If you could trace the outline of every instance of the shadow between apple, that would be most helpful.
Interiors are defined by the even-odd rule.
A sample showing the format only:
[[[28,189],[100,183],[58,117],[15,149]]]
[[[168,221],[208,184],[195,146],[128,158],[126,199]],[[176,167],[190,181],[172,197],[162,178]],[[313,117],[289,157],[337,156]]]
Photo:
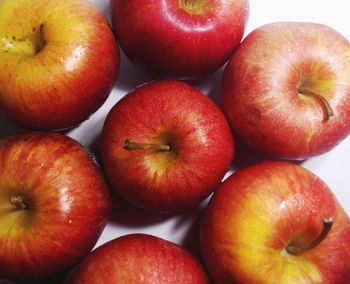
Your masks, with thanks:
[[[145,69],[134,64],[125,54],[119,44],[120,58],[120,72],[116,81],[114,87],[125,92],[125,94],[131,91],[136,87],[149,82],[156,80],[175,80],[182,81],[196,88],[209,97],[219,106],[221,105],[220,96],[220,90],[221,78],[223,73],[224,67],[222,67],[212,73],[205,76],[195,77],[177,77],[165,76]]]
[[[0,284],[49,284],[63,284],[67,283],[67,280],[72,271],[73,271],[74,267],[73,267],[66,269],[67,270],[57,272],[45,278],[29,281],[14,281],[10,280],[0,279]]]
[[[112,211],[111,216],[109,222],[118,226],[133,228],[143,228],[151,226],[155,224],[164,222],[173,216],[172,214],[163,214],[150,211],[137,207],[132,204],[111,187],[112,205]]]
[[[232,167],[233,171],[236,171],[242,168],[248,167],[265,161],[285,161],[300,165],[306,160],[291,160],[280,158],[275,157],[271,155],[261,152],[252,148],[247,144],[232,130],[233,135],[235,143],[235,156],[233,160]]]
[[[197,260],[199,262],[206,273],[209,279],[210,283],[214,283],[208,270],[207,269],[204,259],[201,252],[200,239],[200,230],[202,219],[208,203],[213,195],[211,194],[198,206],[192,210],[180,216],[177,221],[172,228],[174,232],[180,229],[186,224],[187,230],[183,237],[183,238],[179,244],[185,249],[191,253]],[[188,227],[188,220],[191,220],[191,223]]]
[[[198,204],[182,211],[173,213],[160,213],[137,207],[126,199],[109,185],[112,203],[112,210],[109,223],[119,226],[122,226],[130,228],[144,228],[167,221],[174,218],[176,219],[173,229],[174,233],[178,230],[185,228],[190,227],[188,234],[185,233],[183,244],[188,248],[192,248],[193,234],[196,231],[197,221],[195,221],[188,227],[188,220],[195,220],[199,214],[205,207],[210,197]],[[107,184],[109,180],[106,178]]]
[[[125,94],[129,92],[138,86],[151,81],[165,79],[165,78],[158,74],[151,72],[139,67],[129,60],[129,59],[125,54],[119,44],[120,60],[120,65],[119,74],[114,87],[125,92]]]
[[[200,225],[203,213],[212,195],[211,193],[209,197],[208,197],[197,206],[179,216],[172,229],[174,233],[182,228],[186,226],[187,230],[184,235],[180,243],[180,245],[189,251],[199,259],[201,260],[202,256],[201,257],[200,244]],[[190,226],[188,224],[190,219]]]
[[[18,126],[13,123],[2,113],[0,113],[0,138],[4,138],[4,137],[12,135],[18,133],[27,131],[25,129]],[[1,281],[0,283],[1,284]]]

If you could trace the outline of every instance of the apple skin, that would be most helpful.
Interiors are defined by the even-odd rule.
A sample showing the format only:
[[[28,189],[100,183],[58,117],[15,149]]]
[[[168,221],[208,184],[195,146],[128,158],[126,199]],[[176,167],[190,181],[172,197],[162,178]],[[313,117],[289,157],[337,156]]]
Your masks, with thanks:
[[[193,284],[208,284],[210,283],[203,268],[196,258],[189,252],[180,246],[166,240],[151,235],[143,234],[129,234],[110,241],[99,247],[83,260],[74,273],[71,280],[67,283],[74,284],[92,283],[97,284],[107,283],[130,284],[134,283],[155,284],[176,284],[180,283]]]
[[[223,109],[231,126],[244,141],[253,148],[265,153],[281,158],[300,160],[325,153],[333,148],[349,135],[350,131],[350,45],[347,39],[332,28],[320,24],[303,22],[278,22],[265,25],[251,32],[243,41],[225,68],[222,83]],[[300,92],[300,87],[309,88],[324,98],[328,103],[333,112],[333,116],[329,116],[327,107],[320,97],[306,95]]]
[[[17,1],[5,0],[1,2],[0,15],[0,108],[13,122],[27,128],[44,130],[71,128],[85,120],[103,104],[110,93],[118,74],[120,58],[117,43],[110,27],[100,11],[87,0],[47,0],[39,1],[23,0]]]
[[[207,197],[219,184],[230,166],[234,155],[234,141],[228,124],[223,114],[213,101],[196,89],[185,83],[173,80],[161,80],[148,83],[138,87],[123,97],[109,112],[104,124],[101,137],[101,156],[106,174],[114,189],[136,206],[150,210],[165,213],[179,212],[197,204]],[[170,146],[170,151],[134,150],[127,150],[123,146],[127,139],[141,143],[161,144]]]
[[[216,283],[242,283],[266,284],[277,283],[281,284],[290,283],[306,284],[321,283],[326,284],[337,283],[341,284],[350,283],[350,253],[348,249],[350,241],[350,220],[326,184],[315,175],[303,167],[291,163],[278,161],[280,162],[264,162],[238,171],[224,181],[222,185],[214,194],[207,207],[201,220],[200,236],[201,250],[209,271]],[[310,242],[322,231],[322,218],[333,217],[333,224],[325,239],[315,247],[296,255],[288,253],[287,248],[289,244],[296,243],[304,244]]]
[[[111,7],[113,14],[113,20],[115,32],[122,49],[132,62],[144,68],[160,74],[178,78],[203,76],[213,72],[223,65],[230,57],[242,39],[249,12],[249,0],[243,0],[145,0],[141,1],[135,0],[111,0]]]
[[[78,142],[62,134],[34,132],[13,135],[0,140],[0,279],[5,278],[23,280],[38,279],[73,266],[93,248],[106,224],[110,213],[110,199],[108,187],[99,169],[83,149]],[[19,209],[11,200],[13,196],[21,197],[26,205],[26,209]]]

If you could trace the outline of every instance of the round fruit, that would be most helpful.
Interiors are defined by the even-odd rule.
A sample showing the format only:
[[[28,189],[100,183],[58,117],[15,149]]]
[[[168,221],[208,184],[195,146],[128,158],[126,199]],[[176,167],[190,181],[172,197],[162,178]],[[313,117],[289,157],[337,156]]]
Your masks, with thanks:
[[[296,283],[300,284],[315,283],[350,283],[350,252],[347,248],[350,240],[350,222],[349,218],[336,199],[327,185],[315,175],[303,167],[288,162],[264,162],[238,171],[226,180],[214,194],[208,205],[201,221],[201,250],[209,271],[216,283],[223,284],[238,283],[242,284],[259,283],[263,284],[278,283]]]
[[[22,0],[15,1],[9,0],[2,0],[0,6],[0,108],[12,121],[25,127],[44,130],[69,128],[75,126],[86,119],[100,107],[106,100],[113,86],[117,76],[119,67],[119,53],[117,44],[112,31],[106,20],[93,4],[86,0],[44,0],[40,1]]]
[[[111,0],[111,6],[115,31],[121,46],[125,53],[132,62],[145,68],[161,74],[176,77],[188,77],[206,75],[216,70],[226,62],[241,41],[248,16],[249,6],[248,0],[145,0]]]
[[[27,280],[41,278],[50,274],[67,268],[75,264],[93,248],[106,224],[109,216],[110,208],[109,192],[103,177],[94,162],[76,141],[61,134],[47,133],[19,134],[0,140],[0,279],[6,278]]]
[[[345,37],[329,27],[320,24],[297,22],[279,22],[265,25],[255,30],[246,37],[229,62],[225,70],[222,84],[223,100],[223,108],[231,126],[245,142],[252,147],[268,154],[283,158],[300,160],[325,153],[334,147],[350,134],[350,43]]]
[[[140,86],[125,96],[112,108],[107,117],[102,132],[101,147],[102,159],[106,173],[113,187],[132,203],[139,207],[161,212],[174,212],[195,205],[207,197],[218,185],[228,170],[233,159],[234,147],[232,135],[226,120],[220,109],[206,96],[196,89],[187,84],[177,81],[156,81]]]
[[[125,284],[141,283],[146,284],[177,284],[181,283],[192,284],[209,284],[209,281],[202,267],[195,257],[183,248],[175,244],[160,238],[154,236],[142,234],[130,234],[115,239],[99,247],[90,254],[78,267],[69,283],[74,284],[112,283]]]

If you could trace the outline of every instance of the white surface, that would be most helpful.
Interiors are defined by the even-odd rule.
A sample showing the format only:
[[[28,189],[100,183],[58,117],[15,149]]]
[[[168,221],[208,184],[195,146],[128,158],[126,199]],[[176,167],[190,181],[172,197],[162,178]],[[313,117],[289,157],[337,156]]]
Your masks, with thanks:
[[[134,208],[124,201],[119,199],[114,204],[114,213],[96,246],[124,234],[140,232],[152,234],[183,245],[196,251],[198,244],[197,234],[198,224],[197,214],[201,206],[183,214],[168,216],[158,215]],[[278,21],[310,21],[323,23],[335,28],[350,40],[350,28],[348,24],[348,6],[346,0],[335,0],[331,1],[323,0],[287,0],[283,1],[277,0],[250,0],[250,14],[246,34],[262,24]],[[66,133],[87,146],[93,146],[101,131],[105,117],[112,106],[126,93],[138,85],[158,78],[134,66],[122,54],[122,63],[119,77],[109,98],[102,108],[78,127]],[[349,137],[333,150],[321,156],[304,161],[301,165],[311,170],[328,184],[349,215],[350,213],[350,188],[347,181],[350,167],[350,137]],[[215,100],[219,97],[222,69],[210,76],[189,82]],[[10,123],[4,116],[0,114],[0,137],[22,130]],[[109,18],[109,0],[94,0],[93,2]],[[261,160],[263,158],[251,156],[245,162],[245,164]]]

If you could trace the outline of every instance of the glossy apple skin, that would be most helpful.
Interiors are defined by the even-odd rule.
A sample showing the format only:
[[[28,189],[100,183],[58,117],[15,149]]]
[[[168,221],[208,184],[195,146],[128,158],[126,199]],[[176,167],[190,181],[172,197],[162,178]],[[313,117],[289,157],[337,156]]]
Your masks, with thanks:
[[[6,278],[27,280],[45,277],[50,274],[70,267],[75,264],[93,248],[106,224],[109,217],[110,207],[109,191],[100,171],[88,155],[76,141],[61,134],[35,132],[26,134],[18,134],[0,140],[0,279]],[[24,210],[19,210],[10,203],[11,196],[21,196],[28,207]]]
[[[117,44],[112,31],[102,14],[88,0],[48,0],[38,1],[22,0],[18,1],[6,0],[1,2],[0,17],[0,110],[6,113],[13,122],[32,129],[60,129],[73,127],[89,117],[93,113],[105,102],[116,80],[119,68],[119,53]],[[44,45],[42,49],[38,50],[40,43]],[[40,41],[41,36],[45,41]]]
[[[142,1],[134,0],[111,0],[111,8],[113,12],[113,20],[115,32],[119,42],[124,52],[133,63],[160,74],[175,77],[190,77],[206,75],[213,72],[225,63],[229,58],[242,39],[249,12],[249,0],[190,0],[187,7],[184,0],[146,0]]]
[[[110,283],[127,284],[139,283],[150,284],[176,284],[180,283],[193,284],[209,284],[209,281],[203,268],[196,258],[186,250],[180,246],[155,236],[143,234],[130,234],[115,239],[97,248],[87,257],[83,261],[78,267],[69,283],[74,284],[92,283],[95,284]]]
[[[311,23],[280,22],[266,25],[256,29],[247,36],[227,65],[223,76],[222,87],[224,111],[232,127],[244,141],[252,147],[261,151],[281,158],[301,160],[328,152],[350,134],[350,45],[347,39],[334,30],[324,25]],[[299,93],[297,88],[302,85],[307,86],[323,96],[328,102],[335,115],[328,118],[325,106],[320,99],[312,96],[306,96]]]
[[[101,154],[105,171],[113,187],[134,205],[154,211],[163,212],[176,212],[197,204],[204,199],[215,189],[229,169],[234,156],[234,142],[229,126],[222,112],[209,98],[193,87],[183,82],[172,80],[154,81],[138,87],[122,98],[110,111],[104,124],[101,139]],[[170,145],[170,151],[125,150],[123,146],[126,139],[138,142]]]
[[[285,162],[264,162],[236,172],[224,182],[212,197],[201,221],[201,249],[208,268],[216,283],[255,283],[264,284],[277,283],[284,284],[291,283],[306,284],[321,283],[326,284],[337,283],[341,284],[350,283],[350,252],[348,248],[350,240],[350,222],[348,217],[325,183],[312,173],[301,166]],[[322,218],[332,217],[334,221],[330,231],[326,237],[318,246],[299,255],[293,255],[287,252],[286,247],[292,242],[307,243],[314,239],[322,229]]]

